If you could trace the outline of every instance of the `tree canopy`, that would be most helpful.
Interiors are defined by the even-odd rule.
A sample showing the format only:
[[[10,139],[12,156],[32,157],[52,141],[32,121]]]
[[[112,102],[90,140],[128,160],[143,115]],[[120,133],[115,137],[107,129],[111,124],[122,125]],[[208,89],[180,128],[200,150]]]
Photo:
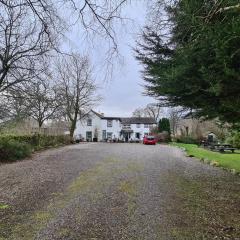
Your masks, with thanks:
[[[139,42],[136,51],[138,60],[145,66],[144,72],[144,78],[146,82],[146,93],[157,98],[168,101],[171,106],[181,106],[195,111],[198,115],[213,118],[217,117],[221,120],[236,123],[240,121],[240,15],[240,5],[238,0],[207,1],[203,0],[179,0],[172,4],[166,4],[164,10],[167,14],[167,18],[160,19],[158,22],[146,27],[142,35],[142,41]]]

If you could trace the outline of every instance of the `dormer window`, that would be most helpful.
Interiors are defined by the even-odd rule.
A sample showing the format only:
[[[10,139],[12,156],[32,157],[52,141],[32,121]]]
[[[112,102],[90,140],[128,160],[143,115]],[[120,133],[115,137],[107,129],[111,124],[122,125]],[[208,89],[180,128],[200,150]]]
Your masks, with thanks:
[[[87,126],[92,126],[92,119],[87,119]]]
[[[107,127],[112,127],[113,123],[113,121],[111,120],[107,120]]]

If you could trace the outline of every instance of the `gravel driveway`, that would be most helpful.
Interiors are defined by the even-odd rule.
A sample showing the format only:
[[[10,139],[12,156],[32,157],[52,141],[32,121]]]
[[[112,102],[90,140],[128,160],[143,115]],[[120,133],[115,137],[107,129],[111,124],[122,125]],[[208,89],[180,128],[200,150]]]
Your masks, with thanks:
[[[232,175],[220,169],[203,164],[195,159],[186,158],[180,149],[165,145],[147,146],[140,144],[123,144],[93,143],[74,145],[35,154],[32,159],[28,159],[24,161],[0,166],[0,240],[56,240],[113,240],[160,240],[223,239],[240,239],[240,177]]]

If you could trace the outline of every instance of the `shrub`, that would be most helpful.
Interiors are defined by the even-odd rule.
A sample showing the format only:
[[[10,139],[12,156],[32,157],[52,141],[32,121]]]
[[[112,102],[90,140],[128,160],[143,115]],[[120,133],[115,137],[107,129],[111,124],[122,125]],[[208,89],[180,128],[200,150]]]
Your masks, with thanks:
[[[22,136],[14,135],[3,135],[1,136],[0,137],[0,161],[12,161],[20,159],[29,156],[32,151],[33,150],[37,150],[49,147],[52,147],[60,145],[65,145],[70,143],[70,139],[69,136],[62,135],[60,136],[56,136],[34,135],[26,135]]]
[[[6,140],[0,139],[0,160],[1,162],[6,161],[12,161],[24,158],[30,156],[32,150],[30,145],[24,142],[19,142],[13,139],[8,139]]]
[[[163,142],[167,143],[171,141],[171,137],[169,133],[165,131],[166,132],[162,132],[157,134],[153,134],[155,137],[157,141],[158,142]]]
[[[233,132],[230,137],[228,137],[226,141],[228,142],[226,143],[232,144],[234,147],[239,148],[240,148],[240,132],[236,132],[238,131],[234,132]]]
[[[38,141],[38,145],[35,147],[42,148],[51,147],[61,145],[69,144],[70,142],[70,138],[67,136],[62,135],[58,136],[49,136],[41,135],[37,137],[39,138]]]
[[[17,141],[18,142],[23,142],[27,143],[33,147],[34,148],[43,147],[43,148],[51,146],[55,146],[63,144],[68,144],[70,143],[70,139],[69,137],[64,135],[56,136],[39,135],[35,134],[36,135],[4,135],[0,137],[0,140],[4,141],[13,140]]]

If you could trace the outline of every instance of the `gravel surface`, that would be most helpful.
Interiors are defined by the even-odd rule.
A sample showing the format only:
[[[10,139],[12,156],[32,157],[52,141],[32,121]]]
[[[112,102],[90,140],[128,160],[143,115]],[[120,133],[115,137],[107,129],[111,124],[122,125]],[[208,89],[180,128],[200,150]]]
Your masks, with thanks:
[[[240,178],[220,169],[202,163],[196,159],[186,158],[180,149],[165,145],[147,146],[140,144],[123,144],[94,143],[90,144],[79,144],[37,153],[30,159],[23,161],[0,166],[0,240],[57,240],[119,240],[123,239],[133,240],[212,239],[240,239]]]

